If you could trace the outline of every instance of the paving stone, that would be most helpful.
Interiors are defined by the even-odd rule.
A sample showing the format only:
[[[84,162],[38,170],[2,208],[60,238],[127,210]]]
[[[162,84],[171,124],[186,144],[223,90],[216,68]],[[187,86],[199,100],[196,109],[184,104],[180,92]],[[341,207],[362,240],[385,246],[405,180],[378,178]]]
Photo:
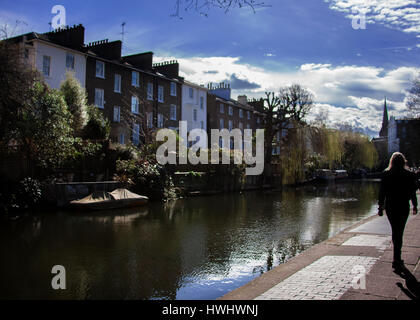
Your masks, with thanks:
[[[370,246],[378,248],[380,250],[384,250],[390,246],[391,244],[391,237],[389,236],[371,235],[362,234],[364,235],[357,235],[352,237],[342,244],[342,246]]]
[[[276,299],[277,300],[287,300],[294,299],[294,294],[298,293],[302,295],[302,299],[320,300],[324,299],[333,300],[337,299],[353,286],[352,281],[358,278],[361,271],[368,273],[371,268],[378,259],[373,257],[353,256],[324,256],[291,276],[256,298],[256,300]],[[320,287],[320,279],[326,283]],[[337,290],[332,290],[333,286]]]

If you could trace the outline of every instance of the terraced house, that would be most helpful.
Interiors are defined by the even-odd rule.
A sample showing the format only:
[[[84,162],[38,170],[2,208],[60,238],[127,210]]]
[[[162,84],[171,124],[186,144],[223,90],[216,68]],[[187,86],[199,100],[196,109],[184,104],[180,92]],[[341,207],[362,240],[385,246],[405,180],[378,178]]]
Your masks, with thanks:
[[[263,105],[263,101],[255,100],[249,102],[246,95],[238,96],[238,100],[231,99],[231,89],[229,84],[222,83],[215,86],[213,84],[209,84],[208,89],[208,96],[207,100],[208,104],[208,126],[209,136],[211,129],[227,129],[230,131],[234,129],[239,129],[243,132],[244,129],[250,129],[254,130],[263,127],[263,115],[262,111]],[[222,137],[219,141],[220,148],[225,144]],[[232,138],[230,144],[230,148],[234,149],[234,142]]]
[[[109,42],[105,40],[87,44],[86,88],[88,95],[88,100],[102,110],[112,122],[111,139],[115,142],[125,144],[131,141],[135,146],[150,139],[150,133],[159,128],[169,128],[177,130],[181,111],[181,91],[183,79],[178,76],[180,65],[175,61],[153,64],[153,52],[148,52],[127,56],[121,56],[122,41]]]

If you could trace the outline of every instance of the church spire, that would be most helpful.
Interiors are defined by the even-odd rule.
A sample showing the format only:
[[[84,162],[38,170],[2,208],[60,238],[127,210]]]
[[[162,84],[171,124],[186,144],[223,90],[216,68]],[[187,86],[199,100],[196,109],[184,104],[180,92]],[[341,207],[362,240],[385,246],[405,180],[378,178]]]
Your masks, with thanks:
[[[383,114],[383,118],[382,125],[379,135],[381,137],[387,137],[388,135],[388,113],[386,101],[386,96],[385,98]]]

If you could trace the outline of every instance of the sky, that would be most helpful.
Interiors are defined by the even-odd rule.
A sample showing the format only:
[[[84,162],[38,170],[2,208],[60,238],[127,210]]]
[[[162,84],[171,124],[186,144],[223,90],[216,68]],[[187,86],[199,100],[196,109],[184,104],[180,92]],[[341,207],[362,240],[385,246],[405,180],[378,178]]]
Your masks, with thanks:
[[[267,91],[278,92],[281,87],[297,83],[314,93],[316,104],[312,111],[310,120],[321,114],[328,116],[327,125],[334,126],[343,123],[351,124],[373,137],[378,135],[381,126],[384,101],[386,96],[390,115],[398,117],[410,116],[404,103],[412,80],[420,75],[420,2],[416,0],[263,0],[265,5],[253,7],[234,7],[226,12],[218,8],[185,10],[186,0],[181,0],[179,14],[176,15],[176,0],[62,1],[0,0],[0,25],[7,25],[10,33],[19,34],[30,31],[48,32],[54,14],[50,13],[53,6],[59,4],[66,8],[66,25],[82,24],[86,27],[85,42],[107,39],[111,41],[122,39],[121,23],[126,22],[123,47],[123,55],[153,50],[155,62],[166,60],[179,60],[181,76],[190,81],[200,84],[227,82],[231,84],[233,99],[242,94],[252,98],[264,97]],[[363,29],[362,17],[367,22]]]

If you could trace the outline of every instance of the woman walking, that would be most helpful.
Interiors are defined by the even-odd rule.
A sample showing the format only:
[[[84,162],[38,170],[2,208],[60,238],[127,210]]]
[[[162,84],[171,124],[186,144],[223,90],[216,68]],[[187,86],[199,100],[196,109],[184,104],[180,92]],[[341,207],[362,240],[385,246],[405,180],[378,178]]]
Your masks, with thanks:
[[[404,230],[409,215],[410,207],[410,199],[413,207],[413,215],[417,214],[417,200],[416,196],[417,184],[417,176],[406,168],[406,160],[403,154],[396,152],[391,156],[388,168],[383,172],[379,195],[379,210],[378,214],[382,217],[384,208],[392,229],[393,255],[393,260],[392,267],[397,272],[401,272],[404,267],[404,263],[401,257]]]

